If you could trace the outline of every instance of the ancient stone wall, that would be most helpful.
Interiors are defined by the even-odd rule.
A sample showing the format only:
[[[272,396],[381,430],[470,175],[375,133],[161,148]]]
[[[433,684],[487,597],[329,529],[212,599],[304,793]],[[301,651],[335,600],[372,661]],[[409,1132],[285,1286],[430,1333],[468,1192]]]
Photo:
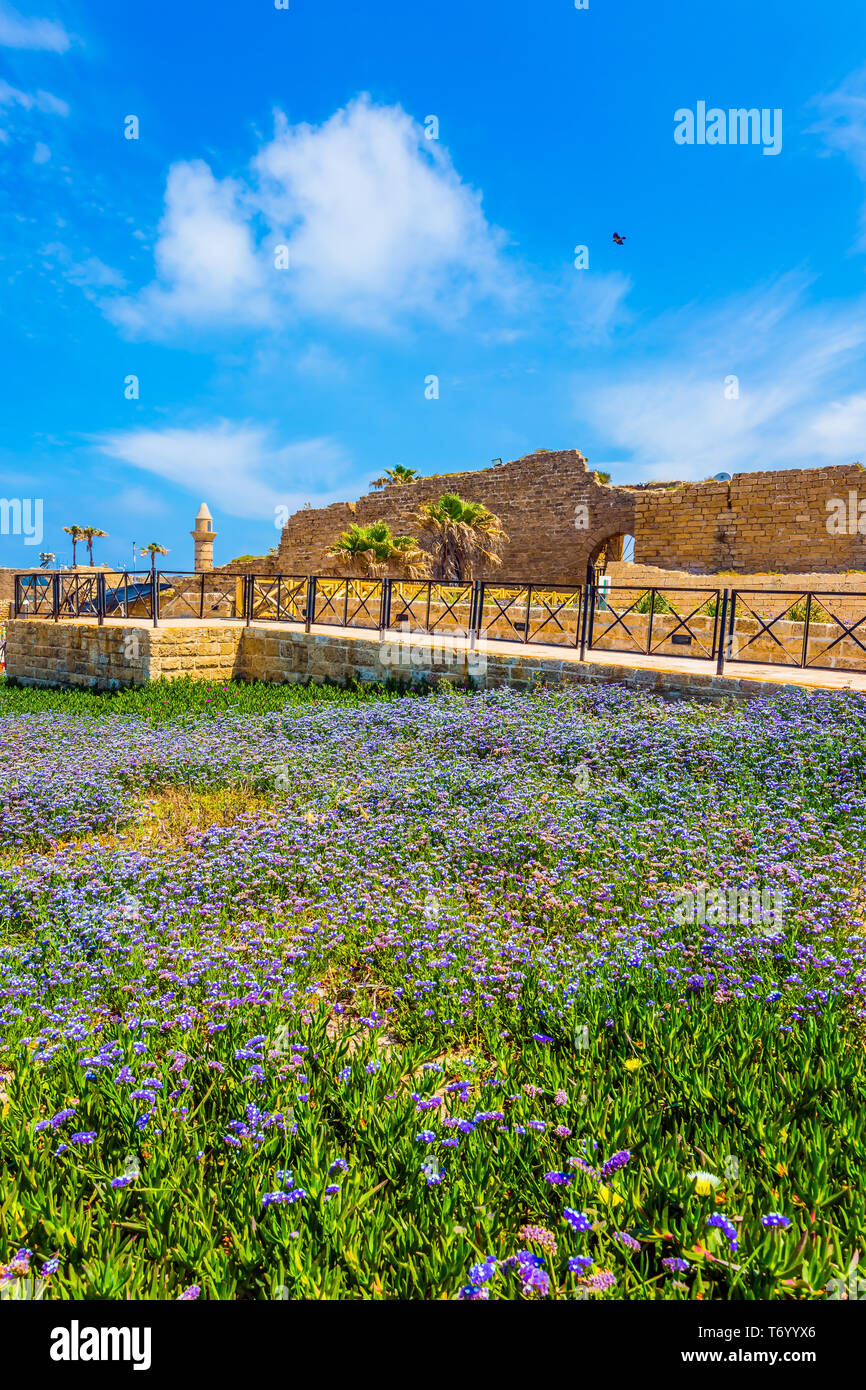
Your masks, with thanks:
[[[853,570],[842,574],[829,572],[759,573],[720,571],[703,575],[649,565],[614,561],[607,566],[606,575],[613,586],[633,587],[669,587],[680,583],[689,588],[707,588],[798,592],[823,591],[837,593],[866,593],[866,570]]]
[[[636,489],[616,488],[599,483],[578,450],[539,452],[483,470],[426,477],[406,485],[390,485],[350,503],[337,503],[321,509],[303,509],[290,517],[282,533],[276,569],[289,574],[327,573],[334,565],[326,550],[351,523],[366,524],[384,518],[394,534],[410,534],[427,544],[413,517],[422,502],[452,491],[466,500],[481,502],[500,517],[509,541],[503,548],[503,565],[485,571],[503,578],[583,584],[590,555],[607,536],[633,533]]]
[[[731,482],[684,483],[662,489],[644,489],[635,495],[635,562],[695,574],[765,572],[775,570],[785,574],[828,574],[866,568],[866,471],[858,464],[837,467],[735,474]],[[827,524],[841,508],[828,506],[834,498],[845,507],[844,533],[831,535]],[[863,534],[858,528],[859,502],[863,502]]]
[[[736,474],[730,483],[717,481],[610,486],[599,483],[578,450],[541,452],[474,472],[434,475],[404,486],[392,485],[354,501],[301,510],[288,519],[273,568],[286,574],[326,573],[333,567],[326,550],[352,522],[363,524],[384,518],[395,533],[413,534],[426,543],[413,518],[421,502],[452,490],[468,500],[480,501],[500,516],[510,540],[503,548],[501,569],[487,571],[502,578],[583,584],[588,563],[606,538],[624,534],[634,535],[636,563],[691,574],[737,573],[832,574],[866,567],[866,473],[858,463],[839,467]],[[830,534],[828,505],[834,497],[846,505],[844,533]]]

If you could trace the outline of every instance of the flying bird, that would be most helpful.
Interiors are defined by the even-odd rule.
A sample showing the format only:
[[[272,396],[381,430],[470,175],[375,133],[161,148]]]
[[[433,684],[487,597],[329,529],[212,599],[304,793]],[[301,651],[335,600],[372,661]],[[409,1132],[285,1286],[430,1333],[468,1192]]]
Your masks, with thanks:
[[[613,234],[613,240],[616,245],[621,245],[625,242],[626,238],[621,236],[615,232]]]

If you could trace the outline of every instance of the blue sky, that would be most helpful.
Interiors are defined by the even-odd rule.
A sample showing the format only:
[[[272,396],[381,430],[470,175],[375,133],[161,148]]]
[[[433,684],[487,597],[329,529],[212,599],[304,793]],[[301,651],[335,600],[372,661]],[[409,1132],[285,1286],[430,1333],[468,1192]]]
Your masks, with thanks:
[[[202,4],[0,0],[2,419],[0,497],[43,498],[43,546],[69,560],[64,524],[102,526],[99,559],[128,563],[132,542],[162,541],[178,568],[192,565],[191,523],[203,498],[215,516],[217,562],[276,544],[275,509],[355,497],[398,461],[425,473],[469,469],[541,448],[578,448],[618,482],[849,462],[866,454],[866,9],[859,0],[729,0],[723,7],[686,0],[525,0],[440,0],[432,6],[384,0],[289,0],[208,0]],[[675,112],[706,106],[781,111],[782,149],[769,155],[760,144],[676,144]],[[0,534],[0,565],[34,564],[39,548]],[[577,245],[589,247],[589,268],[574,268]],[[138,139],[125,139],[126,117],[138,117]],[[438,399],[424,396],[428,377],[438,377]]]

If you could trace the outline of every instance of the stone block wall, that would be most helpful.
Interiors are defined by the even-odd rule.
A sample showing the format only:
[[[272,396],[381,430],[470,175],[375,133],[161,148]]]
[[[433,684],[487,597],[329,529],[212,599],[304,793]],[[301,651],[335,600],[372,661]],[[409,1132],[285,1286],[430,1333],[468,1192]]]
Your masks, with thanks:
[[[278,682],[383,682],[392,676],[409,682],[445,680],[487,688],[503,686],[522,692],[535,686],[571,683],[618,683],[676,698],[684,696],[719,703],[728,699],[749,699],[787,689],[768,674],[767,680],[740,678],[731,670],[725,676],[672,669],[636,668],[599,662],[583,662],[527,648],[517,652],[490,645],[471,652],[465,645],[453,649],[430,641],[401,642],[394,633],[382,644],[375,635],[311,633],[280,627],[226,627],[168,626],[157,629],[122,625],[16,619],[8,627],[8,674],[26,685],[85,685],[100,689],[139,684],[158,677],[212,679],[237,678]]]
[[[778,591],[821,591],[866,593],[866,570],[853,570],[847,573],[816,572],[734,573],[730,571],[714,572],[701,576],[683,571],[635,563],[613,562],[607,566],[606,575],[614,586],[668,587],[683,582],[684,586],[699,589],[705,584],[707,588]]]
[[[469,500],[481,501],[499,516],[510,539],[502,551],[503,566],[485,573],[511,580],[583,583],[588,561],[607,537],[629,534],[635,537],[635,563],[690,574],[767,572],[829,574],[866,568],[866,471],[858,464],[837,467],[736,474],[730,483],[716,481],[610,486],[599,483],[578,450],[539,452],[488,469],[426,477],[406,486],[392,485],[357,500],[295,513],[285,524],[277,560],[260,563],[287,574],[326,573],[332,566],[326,550],[347,526],[386,519],[395,533],[413,534],[426,543],[413,518],[421,502],[452,490]],[[844,499],[854,523],[840,536],[827,532],[830,499]],[[858,530],[859,502],[864,502],[863,533]],[[585,506],[586,526],[581,528],[579,509]]]
[[[635,563],[694,574],[710,574],[726,570],[742,573],[776,570],[784,574],[828,574],[866,568],[866,514],[863,534],[857,529],[859,501],[866,503],[866,471],[858,464],[838,467],[735,474],[731,482],[684,483],[662,489],[640,491],[635,497]],[[830,534],[827,527],[830,499],[842,499],[846,505],[846,520],[853,518],[853,528],[840,535]]]
[[[425,545],[425,536],[412,518],[422,502],[454,491],[466,500],[481,502],[500,517],[509,540],[502,551],[503,563],[484,572],[488,576],[551,582],[584,583],[589,556],[607,536],[634,533],[635,496],[641,489],[617,488],[599,483],[578,450],[540,452],[483,470],[426,477],[406,485],[391,485],[363,496],[355,503],[335,503],[325,508],[301,510],[288,519],[282,535],[276,569],[288,574],[328,573],[334,563],[325,554],[339,534],[353,523],[368,524],[379,519],[387,520],[394,534],[413,534]],[[586,507],[587,526],[576,525],[578,506]]]
[[[101,689],[142,684],[151,679],[189,675],[199,679],[223,680],[240,674],[239,652],[243,628],[226,626],[209,628],[190,625],[157,629],[144,625],[111,623],[101,627],[92,622],[13,619],[7,623],[7,675],[25,683],[94,686]]]
[[[29,619],[11,619],[7,624],[7,656],[6,675],[26,683],[109,687],[113,684],[126,686],[142,684],[149,676],[151,633],[145,628],[112,626],[101,627],[87,622],[58,622]]]

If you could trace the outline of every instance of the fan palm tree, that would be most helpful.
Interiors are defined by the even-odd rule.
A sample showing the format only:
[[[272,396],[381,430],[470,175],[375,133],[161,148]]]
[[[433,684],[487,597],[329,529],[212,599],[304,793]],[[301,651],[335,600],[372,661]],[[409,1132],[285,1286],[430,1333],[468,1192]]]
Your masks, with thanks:
[[[341,534],[326,553],[337,562],[337,568],[359,576],[375,578],[394,570],[408,578],[418,578],[425,570],[426,558],[414,538],[406,536],[393,536],[387,523],[380,520],[368,525],[353,524]]]
[[[377,488],[383,487],[388,484],[403,485],[413,482],[420,476],[418,472],[401,464],[397,464],[393,469],[387,469],[382,477],[372,481],[371,486]]]
[[[480,503],[466,501],[455,494],[445,494],[437,501],[426,501],[417,514],[417,524],[432,537],[433,578],[452,583],[462,583],[475,577],[477,571],[485,565],[499,565],[501,561],[498,551],[500,544],[508,540],[499,518]]]
[[[142,557],[149,554],[151,558],[151,567],[152,583],[155,583],[155,568],[157,555],[167,555],[169,550],[157,543],[152,542],[140,550],[140,554]]]
[[[86,541],[87,545],[89,562],[90,566],[93,567],[93,540],[96,538],[102,538],[108,535],[105,531],[95,527],[89,526],[81,528],[82,536]]]
[[[74,569],[77,566],[76,553],[77,544],[84,539],[85,531],[81,526],[73,525],[72,526],[63,528],[63,531],[71,536],[72,540],[72,565]]]

